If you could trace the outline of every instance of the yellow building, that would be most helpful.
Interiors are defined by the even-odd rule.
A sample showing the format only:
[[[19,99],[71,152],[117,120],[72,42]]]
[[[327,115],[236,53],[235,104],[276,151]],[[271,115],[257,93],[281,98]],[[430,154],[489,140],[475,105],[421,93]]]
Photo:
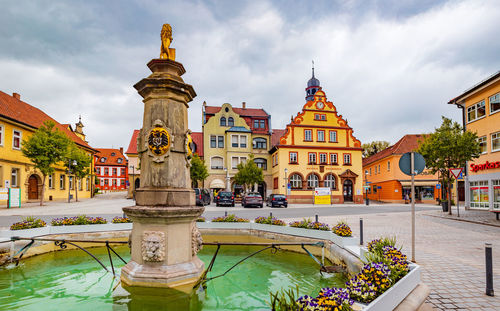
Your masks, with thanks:
[[[362,203],[363,198],[362,177],[362,153],[361,142],[353,136],[353,130],[341,116],[332,102],[327,101],[325,93],[319,85],[319,81],[314,76],[313,70],[313,76],[309,81],[306,90],[306,103],[301,110],[286,127],[284,133],[274,130],[276,134],[276,143],[271,150],[272,160],[273,193],[286,194],[290,203],[312,203],[314,189],[318,187],[329,187],[331,191],[331,197],[332,203],[343,203],[347,202]]]
[[[0,188],[21,188],[21,202],[39,201],[42,188],[42,174],[36,170],[30,160],[23,155],[21,150],[22,142],[30,137],[43,122],[50,120],[56,124],[56,128],[64,133],[93,159],[93,155],[96,151],[77,135],[66,125],[62,125],[40,110],[22,101],[19,94],[15,93],[11,96],[0,91]],[[76,185],[78,192],[78,198],[87,198],[91,197],[93,187],[90,176],[82,180],[74,181],[74,176],[69,176],[61,162],[60,164],[55,166],[55,173],[46,178],[44,200],[68,200],[68,190],[74,195]],[[7,203],[0,200],[0,206],[5,207]],[[76,128],[80,128],[77,122]],[[90,168],[94,167],[92,163]]]
[[[494,211],[500,211],[500,72],[497,73],[469,89],[449,102],[447,104],[453,104],[462,109],[464,126],[469,131],[477,133],[482,150],[481,156],[467,163],[465,189],[466,208]]]
[[[207,106],[204,102],[203,109],[203,156],[208,168],[209,176],[205,182],[205,187],[213,190],[231,189],[238,198],[242,191],[242,187],[234,183],[234,176],[237,172],[237,165],[247,160],[250,154],[254,154],[254,160],[258,167],[263,168],[264,182],[256,187],[256,191],[260,192],[263,197],[267,196],[272,181],[269,150],[271,142],[270,122],[271,118],[263,109],[246,108],[246,103],[243,103],[241,108],[232,107],[229,103],[225,103],[221,107]]]

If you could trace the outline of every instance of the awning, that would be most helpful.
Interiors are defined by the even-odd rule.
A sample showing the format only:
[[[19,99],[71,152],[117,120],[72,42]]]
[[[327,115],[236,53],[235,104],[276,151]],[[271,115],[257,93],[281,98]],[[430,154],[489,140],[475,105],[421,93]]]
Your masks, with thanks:
[[[414,184],[416,186],[425,186],[434,187],[439,182],[437,181],[415,181]],[[404,186],[411,186],[411,181],[400,181],[401,185]]]
[[[213,189],[220,188],[224,188],[226,187],[223,181],[219,179],[215,179],[210,182],[210,188]]]

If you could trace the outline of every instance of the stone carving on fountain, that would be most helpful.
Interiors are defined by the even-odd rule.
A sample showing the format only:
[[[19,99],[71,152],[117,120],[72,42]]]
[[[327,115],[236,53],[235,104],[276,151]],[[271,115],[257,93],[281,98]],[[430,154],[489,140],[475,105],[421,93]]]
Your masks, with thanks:
[[[197,226],[195,224],[192,229],[192,256],[196,256],[198,252],[202,249],[202,245],[203,241],[201,234]]]
[[[143,260],[147,262],[162,262],[165,257],[165,233],[160,231],[143,231],[142,248],[142,252]]]

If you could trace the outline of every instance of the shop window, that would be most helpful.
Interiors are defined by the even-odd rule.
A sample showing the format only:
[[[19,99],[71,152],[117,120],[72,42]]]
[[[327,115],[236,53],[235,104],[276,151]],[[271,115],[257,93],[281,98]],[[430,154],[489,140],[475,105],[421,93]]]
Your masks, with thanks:
[[[313,174],[312,174],[308,176],[307,181],[307,187],[311,189],[314,188],[319,187],[319,179],[317,175]]]
[[[492,180],[493,186],[493,209],[496,210],[500,210],[500,180]]]
[[[481,136],[483,137],[479,137],[478,140],[480,147],[481,153],[483,154],[487,153],[487,140],[486,136]]]
[[[471,106],[467,108],[467,118],[468,122],[471,122],[479,119],[485,116],[486,113],[485,104],[484,100]]]
[[[298,174],[293,174],[290,176],[290,180],[291,188],[296,189],[301,189],[302,187],[302,177]]]
[[[21,138],[22,136],[21,131],[13,130],[13,141],[12,145],[13,149],[20,150],[21,148]]]
[[[490,114],[494,113],[500,110],[500,93],[498,93],[490,97],[489,98],[490,110]]]
[[[427,187],[423,186],[420,191],[421,200],[433,200],[434,198],[434,187]]]
[[[329,142],[337,142],[337,132],[335,131],[329,131]]]
[[[482,209],[488,209],[489,207],[488,185],[488,181],[476,181],[474,182],[470,182],[470,194],[471,208]]]
[[[294,164],[298,163],[298,156],[297,152],[290,152],[289,156],[289,158],[290,156],[289,163]]]
[[[491,150],[492,152],[500,150],[500,132],[496,132],[496,133],[491,134]]]
[[[309,130],[304,130],[304,141],[312,141],[312,130],[311,130],[307,129]]]
[[[231,117],[229,117],[228,120],[228,126],[233,127],[234,125],[234,119]]]

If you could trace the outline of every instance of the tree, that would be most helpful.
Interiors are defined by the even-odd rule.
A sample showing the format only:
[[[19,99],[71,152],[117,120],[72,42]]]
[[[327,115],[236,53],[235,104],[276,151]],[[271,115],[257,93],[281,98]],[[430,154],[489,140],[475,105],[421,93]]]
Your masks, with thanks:
[[[22,147],[21,149],[24,156],[26,156],[34,165],[34,167],[40,171],[43,177],[42,182],[42,189],[40,199],[40,206],[42,206],[44,197],[46,176],[53,174],[54,170],[53,165],[63,160],[67,153],[67,149],[71,142],[69,138],[62,132],[55,128],[55,123],[52,121],[46,121],[43,125],[38,128],[27,140],[23,140]]]
[[[192,181],[193,187],[194,188],[198,187],[198,183],[199,181],[203,181],[209,176],[207,167],[206,167],[205,163],[202,159],[198,158],[200,157],[196,154],[195,153],[191,160],[190,175]]]
[[[451,190],[452,176],[448,168],[456,168],[465,167],[466,162],[478,157],[481,153],[480,147],[476,133],[468,131],[463,132],[463,127],[456,122],[443,116],[443,124],[432,133],[425,136],[423,141],[420,142],[419,147],[417,151],[422,154],[426,162],[426,167],[430,169],[432,173],[439,172],[440,177],[443,185],[447,185],[447,196],[448,202],[451,202]],[[450,203],[449,213],[451,216],[451,205]]]
[[[362,154],[363,158],[366,158],[375,154],[389,147],[390,143],[386,141],[373,141],[373,142],[362,144],[363,151]]]
[[[75,177],[75,182],[74,180],[75,188],[75,197],[78,202],[78,181],[84,178],[90,174],[91,168],[91,157],[82,150],[77,147],[75,143],[71,143],[69,149],[68,147],[68,152],[64,161],[65,162],[65,166],[68,172],[68,177],[72,172]],[[74,166],[73,163],[77,163]]]
[[[256,183],[262,183],[264,179],[263,174],[263,169],[258,167],[255,163],[253,154],[250,154],[248,161],[239,163],[237,167],[238,171],[235,175],[234,179],[237,184],[245,186],[245,191],[250,188]]]

